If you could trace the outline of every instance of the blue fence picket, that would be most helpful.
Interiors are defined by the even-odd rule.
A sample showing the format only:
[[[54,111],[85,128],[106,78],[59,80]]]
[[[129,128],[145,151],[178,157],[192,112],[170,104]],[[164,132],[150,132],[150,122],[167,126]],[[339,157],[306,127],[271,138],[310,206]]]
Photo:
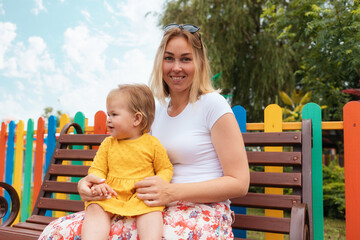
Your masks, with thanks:
[[[238,124],[242,133],[246,132],[246,110],[241,106],[237,105],[232,108],[232,110],[234,114]],[[239,238],[243,238],[245,239],[247,238],[247,234],[246,230],[233,229],[233,233],[235,237]],[[231,208],[235,213],[240,214],[245,214],[247,213],[247,209],[242,207],[231,207]]]
[[[48,134],[46,140],[46,151],[45,158],[44,173],[46,172],[48,167],[53,153],[56,145],[56,132],[57,118],[53,115],[49,117],[48,122]],[[46,216],[52,216],[52,211],[46,211]]]
[[[14,161],[14,154],[15,134],[15,128],[16,126],[14,120],[9,123],[8,137],[6,153],[6,165],[5,178],[5,182],[12,186],[13,183]],[[5,190],[5,198],[8,203],[10,203],[11,199],[8,193]],[[9,212],[11,211],[8,211],[4,217],[3,220],[4,222],[9,216]]]

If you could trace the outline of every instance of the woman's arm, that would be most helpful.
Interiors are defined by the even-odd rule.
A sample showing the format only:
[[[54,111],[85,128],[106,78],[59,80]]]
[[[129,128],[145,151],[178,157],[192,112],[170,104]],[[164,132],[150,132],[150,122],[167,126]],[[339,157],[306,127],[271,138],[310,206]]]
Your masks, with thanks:
[[[136,184],[138,195],[147,205],[154,206],[163,205],[173,201],[181,200],[195,202],[203,202],[201,203],[223,201],[230,198],[243,196],[247,193],[249,185],[249,168],[246,154],[242,136],[234,115],[228,113],[219,118],[213,126],[211,130],[211,136],[213,144],[222,165],[224,176],[222,177],[207,181],[195,183],[179,183],[169,184],[156,177],[150,177]]]

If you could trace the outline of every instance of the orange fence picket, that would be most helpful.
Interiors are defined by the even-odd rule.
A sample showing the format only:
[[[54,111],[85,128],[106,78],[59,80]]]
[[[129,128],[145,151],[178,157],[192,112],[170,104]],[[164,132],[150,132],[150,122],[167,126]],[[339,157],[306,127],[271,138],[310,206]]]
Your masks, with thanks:
[[[36,143],[35,157],[34,170],[34,177],[33,198],[33,208],[35,204],[37,199],[38,194],[40,190],[41,185],[43,176],[44,152],[44,137],[45,121],[43,117],[39,117],[37,124]]]
[[[359,203],[360,195],[360,160],[359,162],[360,154],[360,102],[350,102],[345,105],[343,112],[344,124],[344,146],[345,168],[345,193],[346,215],[346,240],[356,240],[360,239],[360,233],[359,229],[360,223],[360,207]]]

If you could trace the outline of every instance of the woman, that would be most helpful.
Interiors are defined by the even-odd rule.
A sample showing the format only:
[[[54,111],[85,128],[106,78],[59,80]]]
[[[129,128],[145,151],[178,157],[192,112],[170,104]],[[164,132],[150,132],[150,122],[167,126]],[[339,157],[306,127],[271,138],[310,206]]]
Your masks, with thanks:
[[[142,200],[149,206],[157,206],[166,205],[163,213],[164,221],[163,239],[232,239],[231,225],[232,221],[228,199],[246,195],[249,184],[249,169],[242,136],[238,125],[229,105],[223,97],[212,88],[210,80],[210,69],[204,45],[199,32],[199,28],[193,25],[182,25],[172,24],[165,27],[165,32],[157,52],[150,81],[150,85],[159,102],[156,108],[155,120],[152,129],[152,135],[158,138],[165,148],[174,167],[174,173],[172,181],[168,183],[156,176],[147,178],[135,184],[138,198]],[[80,235],[84,214],[81,212],[53,221],[44,231],[40,239],[73,239]],[[134,218],[126,218],[116,217],[112,222],[111,230],[109,239],[136,239],[137,235]],[[81,180],[78,186],[79,192],[83,200],[97,200],[102,198],[92,196],[90,188],[95,182],[100,184],[101,180],[89,175]]]

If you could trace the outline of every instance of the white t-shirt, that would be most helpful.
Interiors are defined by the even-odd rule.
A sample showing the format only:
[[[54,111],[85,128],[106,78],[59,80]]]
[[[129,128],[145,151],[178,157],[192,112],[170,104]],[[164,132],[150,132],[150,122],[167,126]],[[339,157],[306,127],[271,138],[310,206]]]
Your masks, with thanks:
[[[172,180],[173,183],[183,183],[204,181],[223,176],[223,171],[216,152],[211,140],[211,129],[215,122],[222,116],[227,113],[232,113],[231,108],[223,96],[216,92],[212,92],[201,96],[199,100],[192,104],[190,102],[183,111],[177,117],[170,117],[167,112],[168,102],[166,105],[157,103],[156,108],[155,120],[152,126],[152,135],[158,138],[166,149],[169,157],[174,167],[174,172]]]

